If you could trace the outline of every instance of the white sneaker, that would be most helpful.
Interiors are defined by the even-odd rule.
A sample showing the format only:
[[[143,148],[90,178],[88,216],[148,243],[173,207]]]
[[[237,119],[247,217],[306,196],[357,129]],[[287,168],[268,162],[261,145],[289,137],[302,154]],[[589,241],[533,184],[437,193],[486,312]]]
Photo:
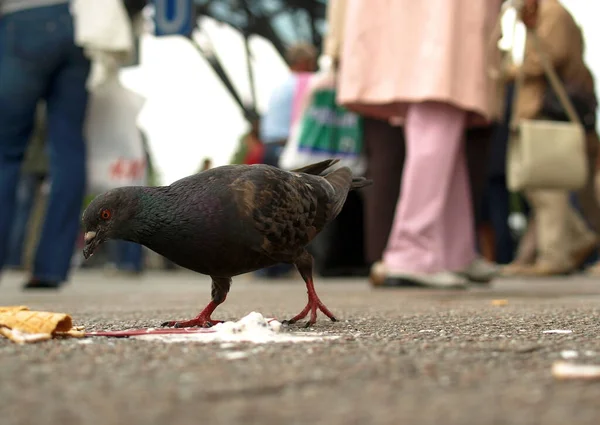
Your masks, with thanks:
[[[425,273],[412,273],[394,270],[387,270],[382,262],[377,262],[371,267],[370,282],[372,286],[395,286],[393,280],[399,280],[408,281],[418,286],[443,289],[465,289],[468,285],[467,279],[455,273],[447,271],[427,274]]]
[[[497,276],[500,274],[500,268],[495,264],[490,262],[484,258],[480,257],[477,257],[464,269],[456,273],[475,283],[488,283]]]
[[[421,286],[426,287],[444,289],[465,289],[468,285],[468,281],[459,275],[448,271],[443,271],[441,272],[433,273],[429,274],[421,273],[391,272],[388,275],[388,279],[400,279],[409,281]]]

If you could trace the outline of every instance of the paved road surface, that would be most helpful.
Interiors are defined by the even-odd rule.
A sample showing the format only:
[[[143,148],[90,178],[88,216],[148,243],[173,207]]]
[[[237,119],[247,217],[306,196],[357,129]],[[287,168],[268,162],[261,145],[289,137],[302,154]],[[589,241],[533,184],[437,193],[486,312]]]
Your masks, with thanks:
[[[121,339],[99,339],[88,345],[75,341],[52,341],[24,347],[0,340],[0,424],[97,425],[282,424],[340,425],[369,424],[499,424],[595,424],[600,424],[600,382],[555,381],[550,368],[564,350],[577,350],[583,362],[600,364],[600,281],[578,277],[538,281],[501,281],[488,288],[455,293],[418,290],[369,289],[362,280],[320,280],[316,285],[324,302],[343,320],[333,324],[322,317],[313,330],[344,336],[336,341],[259,346],[247,357],[231,361],[222,355],[228,350],[217,344],[184,343],[173,344]],[[24,294],[19,291],[20,275],[7,274],[0,285],[0,305],[24,304],[33,308],[67,312],[88,329],[100,329],[154,326],[167,319],[191,318],[209,298],[209,281],[188,273],[152,274],[141,279],[107,278],[97,272],[80,273],[60,294]],[[304,285],[298,280],[261,283],[240,277],[234,284],[232,293],[215,318],[237,319],[253,310],[282,319],[298,312],[305,302]],[[550,329],[572,330],[571,334],[543,334]],[[492,305],[493,299],[507,299],[507,306]],[[234,349],[250,350],[256,346],[242,346]]]

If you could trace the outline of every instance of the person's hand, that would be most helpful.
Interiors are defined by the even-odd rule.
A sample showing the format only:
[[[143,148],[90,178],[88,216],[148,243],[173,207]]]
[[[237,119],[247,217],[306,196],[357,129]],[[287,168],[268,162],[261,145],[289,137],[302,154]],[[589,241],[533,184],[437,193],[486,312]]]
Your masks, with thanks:
[[[495,80],[499,80],[505,82],[510,82],[515,80],[519,71],[519,67],[513,63],[508,63],[503,65],[499,70],[495,70],[491,73],[490,77]]]
[[[507,67],[506,71],[505,78],[510,81],[511,81],[515,80],[519,71],[519,66],[513,63],[512,63]]]
[[[532,29],[536,27],[537,23],[539,4],[539,0],[525,0],[524,5],[521,11],[521,18],[524,24],[527,28]]]

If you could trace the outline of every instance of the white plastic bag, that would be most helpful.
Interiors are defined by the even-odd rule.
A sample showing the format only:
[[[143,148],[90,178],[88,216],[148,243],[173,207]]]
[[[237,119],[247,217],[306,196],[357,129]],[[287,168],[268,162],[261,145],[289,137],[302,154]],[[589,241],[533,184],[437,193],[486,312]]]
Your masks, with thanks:
[[[133,28],[122,0],[71,0],[71,12],[73,16],[74,26],[75,44],[83,48],[87,57],[91,59],[92,65],[87,84],[88,89],[92,89],[109,78],[111,74],[117,73],[120,66],[129,61],[134,53],[134,41]]]
[[[146,99],[122,86],[118,77],[114,75],[90,93],[85,131],[87,143],[88,161],[88,194],[98,194],[117,187],[128,186],[145,185],[147,181],[146,158],[141,134],[137,124],[137,118]]]

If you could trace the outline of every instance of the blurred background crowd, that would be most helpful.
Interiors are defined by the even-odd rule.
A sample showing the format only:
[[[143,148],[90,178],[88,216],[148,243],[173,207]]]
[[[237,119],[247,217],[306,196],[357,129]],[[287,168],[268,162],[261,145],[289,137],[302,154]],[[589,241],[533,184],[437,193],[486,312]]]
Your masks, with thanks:
[[[327,0],[182,0],[0,0],[0,269],[24,270],[24,289],[55,289],[66,283],[75,268],[104,268],[108,276],[138,276],[150,269],[178,270],[177,266],[134,243],[112,240],[88,262],[82,262],[81,212],[94,196],[118,185],[168,185],[158,165],[168,153],[182,163],[190,160],[190,152],[167,140],[157,147],[156,137],[139,122],[147,99],[124,83],[127,70],[144,67],[144,38],[176,37],[191,45],[223,89],[218,93],[235,103],[237,114],[223,114],[219,110],[191,116],[189,128],[218,124],[224,135],[242,118],[246,131],[231,140],[196,140],[193,152],[207,152],[193,158],[196,173],[222,164],[266,164],[290,170],[331,156],[375,182],[369,190],[351,193],[340,217],[310,244],[320,276],[365,276],[373,286],[419,286],[450,289],[487,284],[498,276],[537,277],[585,273],[599,277],[600,219],[598,164],[597,101],[594,75],[586,59],[587,37],[567,1],[551,0]],[[242,96],[223,60],[226,55],[207,34],[210,23],[228,27],[239,36],[249,95]],[[257,62],[257,39],[287,65],[278,78],[263,77]],[[280,278],[295,272],[284,264],[255,272],[259,279]],[[227,145],[228,162],[211,156],[220,144]],[[204,81],[210,109],[213,82]]]

